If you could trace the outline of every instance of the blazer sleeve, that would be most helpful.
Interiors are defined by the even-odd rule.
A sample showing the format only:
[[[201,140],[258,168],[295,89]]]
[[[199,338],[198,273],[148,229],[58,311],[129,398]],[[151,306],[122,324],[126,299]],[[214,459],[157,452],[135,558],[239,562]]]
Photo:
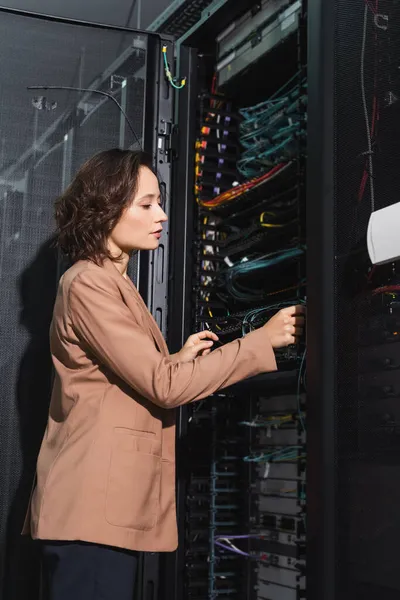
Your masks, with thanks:
[[[69,295],[69,314],[72,326],[78,338],[85,342],[100,362],[120,377],[132,388],[157,405],[164,408],[172,408],[204,398],[224,387],[231,385],[241,380],[264,372],[277,370],[273,349],[265,331],[259,330],[249,333],[246,337],[234,341],[216,349],[208,355],[185,363],[176,362],[160,353],[151,339],[122,299],[117,283],[102,271],[87,270],[77,275],[70,286]],[[138,319],[140,315],[138,306]]]

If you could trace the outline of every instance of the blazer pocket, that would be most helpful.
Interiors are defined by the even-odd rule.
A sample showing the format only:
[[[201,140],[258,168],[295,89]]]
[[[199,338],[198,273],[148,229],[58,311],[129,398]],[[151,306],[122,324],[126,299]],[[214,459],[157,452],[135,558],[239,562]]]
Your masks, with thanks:
[[[159,510],[161,475],[161,459],[158,453],[159,441],[146,436],[145,431],[142,438],[141,432],[120,428],[116,428],[113,433],[113,438],[106,496],[106,519],[111,525],[145,531],[153,529],[157,521]]]

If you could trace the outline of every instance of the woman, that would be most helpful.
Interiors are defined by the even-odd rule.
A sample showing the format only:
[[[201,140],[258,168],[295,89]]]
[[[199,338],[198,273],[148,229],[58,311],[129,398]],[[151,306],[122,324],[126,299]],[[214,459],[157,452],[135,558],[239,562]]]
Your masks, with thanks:
[[[127,274],[128,259],[134,250],[156,250],[167,217],[162,208],[158,181],[147,158],[140,152],[110,150],[97,155],[85,164],[57,203],[56,214],[60,247],[75,264],[61,278],[50,332],[55,378],[47,428],[38,458],[36,487],[33,492],[25,530],[30,530],[33,538],[42,540],[45,572],[50,588],[50,600],[132,600],[137,551],[174,551],[177,546],[175,503],[175,407],[204,398],[223,387],[259,373],[276,369],[273,349],[291,344],[302,329],[301,309],[293,307],[276,314],[264,327],[209,353],[217,335],[207,331],[192,335],[179,353],[170,356],[161,333]]]

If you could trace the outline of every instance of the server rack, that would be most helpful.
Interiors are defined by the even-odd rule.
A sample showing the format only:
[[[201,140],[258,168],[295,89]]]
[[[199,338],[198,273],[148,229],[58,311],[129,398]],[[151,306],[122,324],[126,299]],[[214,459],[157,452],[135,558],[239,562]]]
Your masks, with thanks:
[[[303,406],[302,383],[298,375],[304,367],[304,345],[285,356],[280,366],[287,366],[288,370],[258,378],[210,398],[202,407],[186,408],[180,411],[178,423],[177,455],[178,465],[177,491],[180,546],[175,556],[162,557],[164,599],[203,598],[305,598],[305,546],[303,510],[305,464],[302,457],[296,455],[294,469],[287,463],[286,476],[295,481],[298,494],[293,502],[284,497],[276,500],[264,499],[276,513],[281,512],[273,526],[257,522],[260,514],[254,503],[254,483],[265,471],[264,464],[258,474],[251,464],[242,461],[248,448],[258,446],[252,428],[241,428],[240,421],[252,422],[258,411],[292,412],[299,413],[298,402]],[[233,7],[231,3],[215,2],[204,12],[202,20],[177,42],[179,75],[188,77],[186,91],[177,93],[178,159],[174,168],[174,203],[171,219],[172,234],[171,263],[169,340],[174,351],[193,330],[204,326],[199,301],[202,254],[202,226],[194,196],[195,185],[196,141],[199,137],[199,122],[204,123],[204,107],[211,96],[204,82],[210,79],[208,62],[217,65],[216,46],[207,41],[213,39],[250,7],[244,3]],[[245,76],[246,85],[249,81],[253,91],[253,102],[249,101],[245,90],[235,90],[233,83],[225,95],[235,98],[237,107],[267,99],[290,75],[276,73],[272,62],[270,85],[264,86],[264,98],[251,80],[252,74]],[[299,4],[300,12],[299,25],[284,47],[289,51],[291,63],[306,68],[306,7]],[[292,176],[297,190],[297,201],[303,235],[305,224],[304,188],[305,180],[305,154],[299,151]],[[219,552],[221,542],[225,507],[230,519],[228,525],[237,536],[239,548],[246,555],[237,560]],[[277,432],[274,442],[303,448],[305,439],[298,421],[290,432]],[[220,461],[226,458],[233,471],[237,468],[239,489],[228,489],[220,475],[230,475]],[[231,463],[222,445],[230,435],[235,456]],[[282,3],[274,17],[284,16],[289,4]],[[261,3],[253,4],[252,16],[262,10]],[[258,531],[264,531],[264,539],[250,539]],[[271,481],[282,475],[272,466]],[[270,561],[259,559],[262,552],[273,555]],[[191,539],[201,539],[201,544],[191,546]],[[293,524],[293,515],[299,515],[297,526]],[[302,265],[295,277],[302,277]],[[220,562],[226,565],[221,574]],[[282,519],[283,527],[279,527],[278,519]],[[264,65],[271,65],[266,57]],[[229,110],[222,106],[222,114]],[[302,85],[300,76],[295,81]],[[224,488],[221,495],[217,486]]]
[[[253,566],[264,546],[245,546],[247,555],[222,577],[234,583],[234,588],[216,589],[215,582],[220,573],[208,566],[220,556],[208,535],[212,513],[200,506],[206,542],[201,568],[200,598],[233,597],[258,598],[259,578],[270,581],[269,591],[280,600],[288,596],[318,600],[395,598],[399,587],[395,560],[398,528],[394,501],[399,493],[396,393],[397,336],[397,266],[371,273],[364,251],[365,228],[370,212],[371,180],[374,184],[376,208],[396,201],[398,152],[396,148],[398,123],[397,102],[400,92],[395,68],[400,25],[398,5],[387,0],[354,4],[310,0],[302,5],[301,26],[291,40],[290,55],[307,67],[308,91],[307,164],[299,160],[295,175],[301,198],[306,180],[308,345],[306,381],[307,385],[306,418],[307,433],[306,498],[300,497],[300,509],[306,512],[306,565],[304,569],[304,528],[295,539],[274,539],[275,545],[296,548],[295,575],[291,584],[272,589],[271,572],[288,570],[270,544],[269,553],[278,557],[277,565],[261,564],[257,574]],[[202,245],[195,227],[199,217],[193,200],[195,149],[199,118],[199,93],[210,78],[209,63],[218,63],[215,46],[207,60],[209,42],[253,6],[256,15],[264,3],[219,1],[198,3],[196,11],[205,8],[198,22],[176,44],[179,74],[187,77],[185,89],[175,95],[177,118],[173,120],[173,96],[162,69],[160,46],[166,44],[170,60],[174,52],[171,38],[159,36],[150,49],[146,78],[149,82],[148,110],[144,116],[145,145],[153,154],[168,188],[171,176],[174,183],[169,205],[171,236],[160,254],[137,266],[139,287],[167,336],[172,351],[177,350],[196,325],[194,309],[198,284],[196,265]],[[194,416],[188,407],[179,411],[177,448],[178,470],[177,493],[181,543],[177,554],[144,556],[137,597],[186,600],[196,578],[196,556],[188,556],[188,498],[191,472],[197,469],[193,447],[193,420],[203,422],[198,441],[208,440],[209,448],[200,458],[208,471],[195,491],[211,500],[210,485],[225,432],[239,441],[235,447],[238,455],[255,442],[250,430],[237,430],[246,409],[251,423],[254,406],[268,413],[269,401],[258,401],[265,394],[283,399],[297,393],[299,362],[296,367],[223,393],[231,399],[215,397]],[[21,178],[27,185],[24,194],[18,189],[5,191],[2,206],[2,239],[18,245],[17,228],[37,183],[29,170]],[[33,598],[37,578],[32,555],[19,547],[14,536],[6,584],[13,600],[25,597],[16,584],[18,573],[25,572],[25,587]],[[12,421],[1,441],[7,445],[8,465],[18,464],[11,479],[6,480],[9,491],[20,476],[18,425]],[[254,472],[240,463],[240,482],[240,511],[241,534],[258,509],[245,498],[244,489],[254,478]],[[72,135],[62,147],[48,153],[49,167],[56,161],[60,182],[69,178]],[[380,131],[366,141],[361,79],[367,103],[380,106]],[[281,73],[270,63],[270,89],[266,95],[274,93]],[[353,208],[360,174],[367,202]],[[228,95],[241,107],[249,91],[243,87]],[[14,368],[26,341],[11,318],[18,342]],[[11,496],[2,493],[3,536]],[[2,252],[2,270],[11,269],[12,254]],[[38,182],[46,175],[46,160],[35,169]],[[56,280],[54,260],[40,260]],[[15,297],[2,285],[6,297],[1,306],[11,305]],[[373,160],[374,174],[365,164],[366,151]],[[33,18],[21,12],[3,10],[3,14]],[[305,28],[308,36],[308,61],[304,60]],[[385,344],[376,337],[377,321],[382,329]],[[10,423],[10,412],[4,403],[4,422]],[[29,260],[39,236],[22,260]],[[246,398],[241,406],[233,404],[235,397]],[[121,122],[114,135],[121,142]],[[69,134],[71,121],[59,134]],[[33,389],[21,388],[27,399]],[[362,55],[364,70],[362,79],[359,70]],[[41,358],[47,350],[40,344]],[[254,41],[263,40],[260,31]],[[47,386],[42,376],[41,390]],[[376,113],[370,108],[369,119]]]
[[[398,265],[371,269],[365,246],[366,227],[371,210],[396,202],[399,121],[398,104],[399,79],[396,70],[400,25],[399,5],[389,1],[350,3],[309,0],[307,8],[308,54],[307,199],[307,298],[308,316],[307,339],[307,482],[306,591],[298,590],[300,596],[312,599],[371,599],[379,596],[387,600],[397,597],[400,583],[395,567],[398,535],[397,500],[399,492],[398,475],[398,383]],[[215,2],[210,9],[210,19],[204,14],[200,26],[184,35],[184,43],[200,48],[200,55],[207,55],[205,39],[215,39],[223,27],[244,13],[232,7],[219,12]],[[178,580],[176,598],[185,597],[184,579],[192,567],[182,549],[174,565]],[[196,92],[192,90],[191,100],[179,97],[180,112],[194,121]],[[181,48],[181,72],[190,72],[197,52]],[[272,377],[251,390],[256,396],[272,386]],[[241,596],[255,598],[250,572],[241,576],[251,584]],[[211,430],[216,422],[215,408],[220,399],[214,399],[208,419]],[[213,445],[225,429],[222,423],[211,441]],[[221,597],[211,588],[203,592],[205,597]],[[186,437],[187,417],[183,416],[181,436]],[[186,140],[185,156],[194,149]],[[184,490],[187,479],[183,476],[180,484]],[[239,89],[235,97],[248,93]],[[181,506],[186,497],[182,491]]]

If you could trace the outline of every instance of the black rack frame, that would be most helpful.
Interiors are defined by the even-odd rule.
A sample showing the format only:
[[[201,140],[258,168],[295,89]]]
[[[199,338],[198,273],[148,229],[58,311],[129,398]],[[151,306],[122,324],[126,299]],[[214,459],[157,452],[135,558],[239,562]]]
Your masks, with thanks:
[[[194,149],[197,86],[197,50],[182,46],[180,58],[182,72],[187,75],[187,83],[184,93],[178,93],[177,105],[179,116],[177,135],[176,160],[174,164],[172,184],[170,261],[168,299],[168,342],[171,352],[178,351],[191,333],[192,320],[191,305],[192,290],[193,238],[194,209],[192,199],[192,191],[194,187]],[[178,551],[173,554],[164,555],[161,560],[161,574],[163,585],[160,591],[160,600],[184,600],[183,574],[185,561],[185,549],[180,535]],[[178,411],[177,420],[176,453],[177,465],[177,513],[179,534],[184,531],[186,486],[184,477],[180,477],[180,467],[185,457],[185,438],[187,431],[187,408],[183,407]]]
[[[333,2],[326,3],[321,0],[304,0],[308,18],[308,138],[306,224],[308,235],[307,270],[307,303],[308,307],[307,330],[307,529],[307,600],[337,600],[337,570],[336,533],[337,501],[335,384],[336,373],[335,364],[336,349],[335,338],[335,294],[334,185],[334,30],[335,7]],[[180,98],[180,123],[190,123],[194,116],[193,99],[195,95],[194,73],[195,67],[195,51],[181,46],[181,71],[188,74],[191,85],[191,100]],[[187,175],[193,162],[193,149],[190,144],[190,135],[186,134],[180,156]],[[184,557],[178,554],[175,560],[175,595],[170,597],[182,600],[181,583]],[[217,25],[213,19],[184,42],[196,46],[203,35],[214,35]],[[180,227],[192,227],[193,215],[186,215],[180,222]],[[190,283],[187,279],[187,300],[191,295]],[[181,331],[187,332],[187,320]],[[185,270],[185,266],[180,260],[177,264]],[[184,193],[176,188],[175,194]],[[189,181],[190,190],[194,181]],[[180,420],[183,428],[185,419]],[[183,199],[178,203],[183,207]]]
[[[335,361],[336,351],[335,336],[336,330],[334,301],[335,297],[334,180],[334,61],[335,3],[321,0],[308,0],[308,140],[307,225],[308,236],[307,269],[308,290],[307,307],[307,428],[308,432],[307,515],[307,600],[336,600],[336,505],[337,485],[336,462],[335,415],[336,382]]]
[[[194,152],[197,85],[197,58],[198,50],[188,46],[198,46],[202,52],[201,40],[213,38],[225,26],[216,19],[223,12],[227,23],[233,18],[232,9],[227,6],[225,11],[220,10],[189,37],[179,47],[179,71],[188,76],[188,90],[178,94],[178,160],[174,168],[174,184],[173,189],[174,203],[171,253],[173,269],[171,273],[169,317],[174,326],[170,328],[169,341],[174,352],[190,332],[192,322],[191,307],[193,294],[192,283],[192,267],[194,260],[191,251],[193,240],[194,215],[192,190],[194,189]],[[183,540],[183,533],[185,525],[185,514],[183,514],[186,493],[184,476],[180,479],[179,470],[180,454],[185,455],[185,437],[187,433],[187,408],[180,410],[177,426],[177,458],[178,462],[177,501],[178,523],[180,534],[180,546],[175,556],[163,558],[163,589],[162,600],[184,600],[184,584],[185,550]],[[276,387],[280,390],[289,388],[296,384],[298,374],[297,370],[262,376],[251,381],[243,382],[235,386],[235,390],[245,389],[247,393],[260,392],[267,385],[269,391]],[[235,5],[235,14],[248,7],[248,2],[243,1]]]

